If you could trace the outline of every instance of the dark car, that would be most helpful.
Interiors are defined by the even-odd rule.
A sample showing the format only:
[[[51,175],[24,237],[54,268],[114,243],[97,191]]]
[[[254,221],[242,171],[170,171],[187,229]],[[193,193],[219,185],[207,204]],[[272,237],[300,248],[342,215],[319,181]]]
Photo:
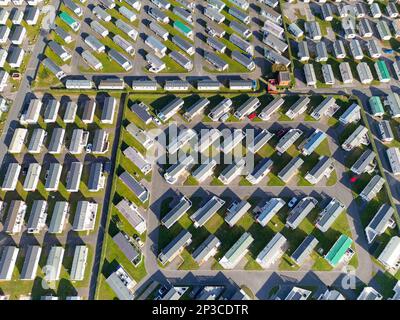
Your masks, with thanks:
[[[103,163],[105,173],[110,174],[111,172],[111,162],[108,160],[104,161],[104,165]]]

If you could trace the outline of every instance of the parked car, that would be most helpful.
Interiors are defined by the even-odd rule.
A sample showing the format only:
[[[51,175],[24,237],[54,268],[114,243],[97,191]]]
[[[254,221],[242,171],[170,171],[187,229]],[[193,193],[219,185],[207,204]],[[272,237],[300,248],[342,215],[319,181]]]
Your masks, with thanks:
[[[161,122],[158,118],[154,117],[152,119],[154,123],[158,124],[156,125],[161,125]]]
[[[103,164],[103,166],[105,173],[110,174],[111,172],[111,162],[109,160],[105,160]]]
[[[294,197],[289,201],[288,206],[290,208],[294,207],[298,200],[296,197]]]
[[[253,112],[255,113],[252,113],[248,116],[249,120],[253,120],[257,117],[257,113]]]
[[[228,120],[229,116],[228,112],[227,114],[226,112],[225,114],[221,116],[220,121],[222,122],[226,122]]]
[[[140,247],[143,247],[144,245],[144,244],[140,237],[136,234],[134,234],[133,237],[133,239],[137,242]]]
[[[392,49],[386,48],[384,48],[382,49],[383,53],[388,54],[393,54],[394,52],[394,50]]]
[[[86,153],[91,153],[93,149],[93,145],[89,143],[89,144],[86,145]]]

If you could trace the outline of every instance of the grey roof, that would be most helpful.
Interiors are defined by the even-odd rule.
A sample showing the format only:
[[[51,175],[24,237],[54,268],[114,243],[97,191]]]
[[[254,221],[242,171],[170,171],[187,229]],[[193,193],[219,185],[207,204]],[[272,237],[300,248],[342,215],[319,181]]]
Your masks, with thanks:
[[[96,129],[94,132],[94,136],[92,146],[92,152],[95,153],[102,153],[106,151],[108,147],[108,133],[106,130],[102,129]]]
[[[217,80],[200,80],[198,81],[197,82],[197,86],[198,90],[202,90],[200,89],[205,88],[219,89],[221,87],[221,83]]]
[[[323,232],[326,232],[333,224],[338,217],[345,209],[345,205],[338,200],[336,199],[332,199],[329,203],[324,209],[321,213],[317,223],[316,222],[316,227]]]
[[[88,253],[88,247],[84,245],[77,245],[75,248],[70,274],[70,279],[73,281],[80,281],[84,279]]]
[[[69,38],[71,37],[68,32],[65,31],[62,27],[58,26],[56,26],[54,30],[57,35],[62,39],[65,41],[65,39]]]
[[[127,284],[124,277],[118,275],[117,272],[113,272],[106,280],[107,284],[110,286],[117,296],[119,300],[133,300],[134,296],[131,290],[128,289]],[[129,278],[129,283],[133,280]],[[123,270],[124,274],[126,274],[125,270],[121,269]]]
[[[315,61],[323,60],[328,58],[328,54],[326,46],[327,45],[323,42],[318,42],[316,45],[316,55],[317,55],[316,59],[318,59]]]
[[[215,235],[211,234],[193,251],[192,256],[193,258],[199,265],[210,252],[212,249],[217,248],[221,245],[221,242]]]
[[[259,214],[257,218],[257,222],[260,223],[261,226],[265,227],[277,212],[285,205],[285,201],[283,199],[279,198],[270,198],[261,209]]]
[[[235,116],[240,119],[244,117],[257,109],[261,104],[258,98],[256,97],[249,97],[244,103],[240,105],[235,112]]]
[[[45,122],[55,122],[57,118],[60,105],[60,103],[58,100],[54,99],[50,99],[46,102],[45,106],[44,119]]]
[[[96,108],[96,101],[92,99],[89,99],[88,101],[87,99],[83,105],[83,108],[82,121],[86,123],[92,123],[93,121],[94,116]]]
[[[183,99],[176,97],[160,110],[157,115],[159,116],[162,121],[166,121],[175,114],[181,109],[184,103]]]
[[[305,96],[301,96],[295,103],[290,106],[288,110],[285,114],[291,118],[292,119],[293,119],[305,111],[308,105],[311,101],[309,97]]]
[[[117,34],[112,38],[114,43],[117,45],[126,52],[131,55],[134,55],[135,53],[134,44],[128,41],[124,38]]]
[[[253,46],[247,41],[243,39],[239,36],[234,33],[232,33],[229,38],[229,41],[235,45],[242,50],[250,54],[252,54],[254,49],[253,50]],[[273,42],[277,39],[276,37],[270,34],[269,35],[266,40],[270,40],[274,43],[276,42]],[[283,42],[279,40],[278,44],[280,49],[283,50],[285,46],[280,44],[284,44]]]
[[[138,232],[142,231],[137,229],[141,228],[140,227],[140,225],[145,224],[145,220],[139,212],[137,207],[132,203],[125,199],[122,199],[116,206],[117,209]]]
[[[254,85],[254,81],[249,79],[247,80],[238,80],[230,79],[229,81],[229,85],[230,89],[232,89],[240,87],[240,89],[247,88],[252,89]]]
[[[383,141],[387,141],[392,140],[394,139],[394,135],[390,124],[390,121],[386,120],[383,120],[378,123],[378,126],[380,137]]]
[[[54,190],[58,187],[62,171],[63,166],[59,163],[50,163],[45,184],[45,189]]]
[[[210,101],[206,98],[200,98],[200,99],[196,101],[196,102],[186,109],[186,111],[184,115],[185,118],[190,121],[193,117],[203,112],[206,107],[210,104]]]
[[[8,52],[7,58],[7,62],[10,64],[16,64],[21,63],[22,60],[24,55],[24,51],[21,47],[13,45],[11,45]]]
[[[92,162],[90,166],[90,170],[88,182],[88,190],[92,192],[96,192],[100,189],[101,183],[101,181],[103,177],[103,163],[101,162]]]
[[[309,257],[311,253],[315,248],[319,242],[313,235],[308,235],[302,242],[295,250],[291,256],[291,258],[296,264],[301,265],[305,262],[305,260]]]
[[[149,107],[142,102],[138,103],[135,103],[130,106],[131,111],[136,115],[146,124],[152,121],[152,117],[148,110],[149,110]]]
[[[283,255],[285,246],[286,246],[287,240],[281,233],[277,232],[256,257],[256,261],[264,268],[266,268],[270,263],[276,259],[277,255]]]
[[[344,41],[337,39],[339,40],[335,40],[333,44],[333,48],[335,55],[338,58],[347,56],[346,55],[346,53],[345,48],[343,42]]]
[[[359,20],[359,25],[360,35],[363,37],[370,34],[373,34],[373,31],[371,23],[369,20],[370,19],[363,18]]]
[[[310,58],[310,54],[308,46],[307,41],[300,41],[298,44],[298,57],[301,59],[305,59]]]
[[[60,279],[60,272],[64,255],[65,250],[63,247],[59,246],[52,246],[48,255],[46,264],[48,267],[46,270],[45,275],[45,279],[48,281],[56,281]]]
[[[61,45],[54,41],[49,41],[48,45],[51,50],[57,55],[55,56],[61,57],[61,56],[66,54],[67,53],[66,51]]]
[[[181,248],[185,246],[189,243],[191,242],[192,234],[188,231],[184,229],[164,248],[162,250],[158,258],[162,264],[164,264],[168,262]]]
[[[65,75],[62,69],[53,61],[49,58],[44,58],[46,59],[43,59],[42,63],[48,70],[61,79],[63,77],[65,77]]]
[[[68,8],[75,13],[76,13],[80,12],[81,8],[81,7],[77,5],[74,1],[70,0],[63,0],[63,2],[67,8]]]
[[[73,129],[69,147],[69,152],[72,154],[78,154],[82,152],[83,151],[84,143],[83,143],[85,139],[84,138],[85,134],[87,136],[88,133],[82,129]]]
[[[227,62],[221,58],[213,52],[211,52],[205,51],[204,54],[205,59],[211,63],[216,69],[221,71],[226,69],[228,66]]]
[[[207,40],[207,43],[210,47],[219,52],[224,52],[226,48],[226,45],[221,41],[214,38],[210,36],[208,36],[206,42]]]
[[[371,165],[375,158],[375,153],[370,149],[366,149],[362,154],[356,161],[351,168],[351,171],[355,173],[360,175],[366,171],[367,167]]]
[[[77,104],[74,102],[70,101],[66,104],[65,108],[65,112],[63,117],[63,121],[67,123],[73,123],[75,120],[76,115],[77,111]]]
[[[249,23],[250,22],[250,18],[248,14],[245,12],[233,6],[229,6],[228,13],[230,14],[239,20],[245,22],[245,23]]]
[[[257,183],[260,178],[263,177],[271,170],[273,163],[272,159],[267,158],[263,158],[254,168],[247,178],[251,183],[253,178],[256,183]]]
[[[190,216],[190,220],[194,221],[195,225],[202,226],[215,214],[216,214],[218,210],[222,208],[222,207],[225,203],[225,201],[215,196],[212,197],[212,198],[207,201],[207,203],[206,203]]]
[[[62,232],[62,230],[65,224],[67,215],[69,210],[69,203],[66,201],[56,201],[55,204],[51,217],[51,219],[48,230],[49,233],[57,233]]]
[[[9,234],[13,234],[15,230],[13,229],[17,228],[18,230],[16,231],[20,232],[22,228],[26,211],[26,205],[24,201],[20,200],[12,200],[10,205],[9,206],[6,219],[3,226],[3,231]]]
[[[75,192],[79,189],[79,185],[80,185],[83,167],[83,164],[80,162],[71,162],[70,170],[69,170],[67,179],[66,186],[67,191],[71,192]]]
[[[179,201],[177,205],[176,205],[161,219],[161,223],[168,229],[177,221],[190,209],[192,205],[191,201],[187,198],[186,197],[182,197]]]
[[[11,280],[13,272],[16,262],[16,260],[19,250],[16,246],[4,246],[3,249],[0,260],[0,280]]]
[[[188,81],[184,80],[166,80],[165,82],[164,89],[167,90],[175,90],[179,89],[179,90],[183,88],[188,89],[190,88],[190,84]]]
[[[239,202],[233,207],[231,206],[225,218],[225,220],[230,226],[234,226],[250,209],[251,207],[250,203],[244,200],[243,200]]]
[[[191,70],[193,66],[193,64],[191,60],[181,53],[176,51],[172,51],[169,55],[169,57],[181,66],[188,70]]]
[[[144,90],[149,89],[153,90],[153,88],[156,88],[157,90],[157,82],[153,80],[133,80],[131,84],[132,88],[137,89],[135,90],[146,89]]]
[[[231,20],[233,21],[230,21],[229,26],[232,30],[236,32],[243,37],[247,38],[251,36],[252,34],[249,28],[245,25],[235,20]],[[243,21],[242,19],[241,21]]]
[[[325,174],[327,170],[332,170],[333,166],[333,159],[327,156],[321,156],[319,160],[315,166],[306,174],[306,179],[310,181],[311,183],[316,182],[318,182]]]
[[[382,204],[379,209],[378,211],[371,220],[365,230],[368,242],[368,243],[372,243],[376,237],[384,233],[386,229],[391,222],[392,217],[394,213],[394,208],[387,204]]]
[[[132,67],[132,63],[130,62],[128,58],[127,58],[123,55],[117,51],[113,49],[108,50],[108,54],[110,57],[112,59],[119,64],[119,65],[127,70],[131,68]]]
[[[304,198],[300,200],[296,206],[291,210],[287,219],[286,224],[289,228],[296,229],[305,218],[315,207],[318,202],[315,198],[311,197],[304,197]]]
[[[273,63],[281,64],[287,67],[289,66],[291,62],[289,59],[275,51],[275,50],[264,47],[264,57],[268,60]]]
[[[276,150],[281,153],[283,153],[287,151],[296,141],[303,133],[300,129],[290,129],[278,142],[276,146]]]
[[[260,118],[264,120],[268,120],[272,115],[274,113],[284,104],[285,100],[281,97],[276,97],[265,107],[263,109],[259,115]]]
[[[315,84],[317,80],[316,79],[315,71],[314,68],[313,64],[304,64],[304,66],[303,68],[305,77],[307,84]]]
[[[99,82],[98,89],[103,90],[117,89],[121,89],[125,88],[125,83],[123,79],[117,78],[110,78],[108,79],[103,79]]]
[[[72,230],[77,231],[89,231],[93,229],[95,223],[97,212],[98,207],[97,203],[93,202],[85,201],[78,201],[73,222]]]
[[[169,34],[169,32],[154,21],[153,21],[149,24],[149,28],[153,31],[158,35],[163,38],[167,38]]]
[[[327,97],[312,111],[311,115],[314,119],[319,120],[323,115],[332,116],[335,111],[337,104],[336,106],[336,101],[334,97],[330,96],[328,97]]]
[[[22,36],[23,36],[24,32],[26,32],[26,28],[21,25],[13,25],[9,38],[11,42],[18,41],[20,41]]]
[[[196,180],[201,181],[209,177],[212,173],[217,163],[215,160],[210,160],[212,161],[207,161],[207,162],[202,164],[198,167],[192,172],[192,175]]]
[[[37,123],[40,113],[42,105],[42,104],[41,100],[33,98],[29,102],[28,106],[23,110],[21,119],[27,123]]]
[[[262,131],[257,134],[254,138],[248,145],[248,150],[254,153],[258,152],[261,148],[265,146],[268,142],[274,135],[274,134],[270,132],[266,129],[263,129]]]
[[[149,11],[151,10],[151,13],[158,18],[164,21],[164,19],[168,18],[168,17],[164,12],[157,8],[151,7],[150,6]]]
[[[375,175],[368,183],[360,193],[360,197],[367,201],[371,201],[377,194],[382,188],[385,182],[385,180],[381,177],[379,175]]]
[[[148,199],[149,193],[148,195],[148,190],[130,174],[125,171],[119,176],[121,180],[134,194],[140,201],[144,202]]]
[[[90,24],[90,27],[96,32],[102,36],[108,35],[109,33],[108,29],[101,24],[101,23],[96,20],[92,20]]]
[[[47,201],[45,200],[34,200],[32,206],[30,213],[27,227],[28,229],[28,233],[33,233],[41,231],[42,228],[44,228],[47,217]]]
[[[29,190],[31,191],[35,190],[39,181],[41,170],[41,165],[37,163],[30,163],[28,169],[24,182],[23,186],[24,190]]]
[[[119,232],[113,237],[113,240],[124,254],[127,259],[132,263],[137,260],[140,256],[140,252],[138,252],[136,248],[129,242],[123,233]]]
[[[41,255],[42,249],[40,246],[34,245],[36,246],[28,246],[27,253],[25,254],[25,258],[20,277],[21,280],[33,280],[36,278],[37,270],[39,264],[39,260]]]
[[[304,160],[299,157],[294,157],[296,158],[291,159],[287,165],[278,173],[278,177],[285,182],[288,182],[299,169],[300,167],[304,162]]]
[[[330,3],[323,3],[321,7],[322,12],[324,19],[331,18],[333,17],[333,11],[332,7]]]
[[[10,30],[7,25],[3,25],[1,26],[0,27],[0,39],[8,40],[7,39],[7,38],[10,32]]]
[[[324,64],[326,65],[322,65],[322,72],[325,84],[333,84],[335,83],[335,79],[332,67],[330,64]]]
[[[163,53],[164,52],[167,50],[167,47],[159,40],[151,35],[148,35],[146,38],[145,43],[151,48],[157,52]]]
[[[5,174],[5,177],[2,184],[2,189],[10,190],[14,190],[18,181],[18,177],[21,170],[21,165],[18,163],[10,163],[7,168],[7,170]]]

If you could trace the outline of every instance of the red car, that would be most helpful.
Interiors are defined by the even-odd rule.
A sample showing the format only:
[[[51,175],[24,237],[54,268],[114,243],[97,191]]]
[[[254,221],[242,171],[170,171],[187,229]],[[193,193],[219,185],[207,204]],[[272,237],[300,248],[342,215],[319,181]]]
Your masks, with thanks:
[[[355,183],[357,181],[357,177],[351,177],[350,180],[351,183]]]
[[[257,117],[257,113],[252,113],[248,116],[249,120],[253,120]]]

